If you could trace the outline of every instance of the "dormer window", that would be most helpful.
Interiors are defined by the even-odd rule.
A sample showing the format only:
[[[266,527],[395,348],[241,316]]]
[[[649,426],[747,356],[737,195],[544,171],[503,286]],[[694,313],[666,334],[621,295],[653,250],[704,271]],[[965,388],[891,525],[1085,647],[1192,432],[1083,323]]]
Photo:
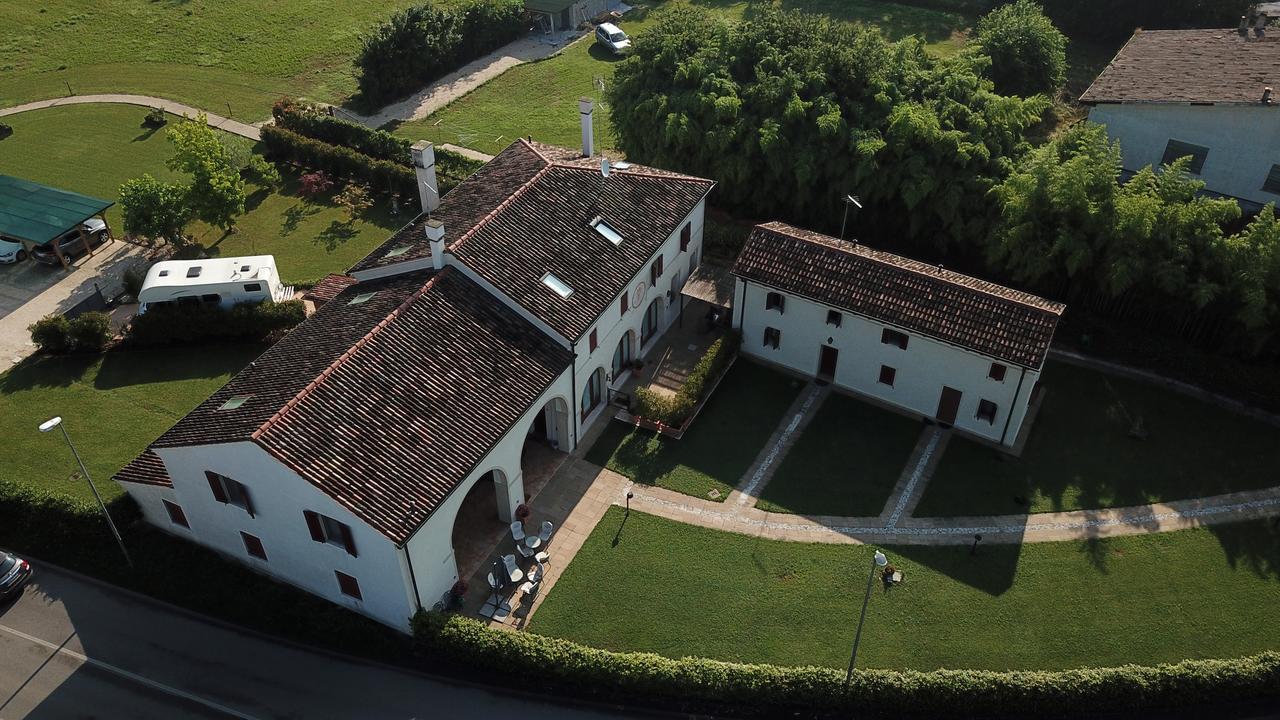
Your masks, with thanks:
[[[551,273],[547,273],[542,278],[542,283],[553,291],[562,299],[567,299],[573,294],[574,290],[561,279]]]
[[[623,241],[623,236],[602,218],[598,216],[589,223],[595,230],[615,246],[619,246]]]

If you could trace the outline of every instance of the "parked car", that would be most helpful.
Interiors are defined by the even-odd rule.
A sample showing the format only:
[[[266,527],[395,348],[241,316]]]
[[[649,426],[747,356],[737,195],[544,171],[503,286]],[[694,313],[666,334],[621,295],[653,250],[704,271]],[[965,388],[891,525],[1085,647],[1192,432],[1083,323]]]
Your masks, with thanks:
[[[61,264],[54,249],[55,242],[64,256],[69,260],[74,259],[86,251],[79,230],[71,230],[52,241],[32,249],[31,256],[35,261],[48,265],[57,266]],[[81,228],[89,237],[89,244],[91,248],[96,247],[104,243],[107,238],[106,223],[101,218],[92,218],[82,223]]]
[[[596,42],[616,54],[622,54],[630,48],[631,40],[619,27],[611,23],[602,23],[596,29]]]
[[[0,237],[0,264],[11,264],[19,262],[26,259],[27,253],[23,245],[18,241],[3,237]]]
[[[32,571],[30,564],[25,560],[4,551],[0,551],[0,601],[6,601],[17,594],[31,577]]]

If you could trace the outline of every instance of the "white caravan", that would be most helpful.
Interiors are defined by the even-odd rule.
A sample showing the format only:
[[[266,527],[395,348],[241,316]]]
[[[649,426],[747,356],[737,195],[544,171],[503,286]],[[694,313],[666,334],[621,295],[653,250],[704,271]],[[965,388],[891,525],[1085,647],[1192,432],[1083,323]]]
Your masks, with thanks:
[[[292,298],[293,286],[285,286],[280,282],[273,255],[156,262],[149,270],[138,296],[140,314],[153,307],[171,303],[183,305],[212,304],[225,308],[244,302],[278,302]]]

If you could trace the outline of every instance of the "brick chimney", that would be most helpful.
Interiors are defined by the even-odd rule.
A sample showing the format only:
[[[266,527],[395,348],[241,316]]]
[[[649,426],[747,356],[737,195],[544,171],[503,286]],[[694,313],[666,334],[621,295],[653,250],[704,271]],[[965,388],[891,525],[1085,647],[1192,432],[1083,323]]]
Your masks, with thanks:
[[[434,148],[432,143],[428,141],[420,141],[412,145],[411,150],[413,165],[415,170],[422,212],[433,213],[440,205],[439,187],[436,176]]]

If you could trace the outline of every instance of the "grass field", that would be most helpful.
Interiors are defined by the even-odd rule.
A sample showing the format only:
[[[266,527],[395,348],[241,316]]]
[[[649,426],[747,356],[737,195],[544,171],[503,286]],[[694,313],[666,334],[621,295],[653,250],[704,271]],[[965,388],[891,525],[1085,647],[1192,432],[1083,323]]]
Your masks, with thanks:
[[[816,412],[808,426],[787,453],[770,481],[761,492],[756,507],[766,511],[812,515],[875,516],[880,514],[921,432],[922,424],[843,394],[832,392]]]
[[[1182,659],[1233,656],[1280,648],[1275,630],[1280,599],[1280,532],[1265,522],[1107,540],[985,547],[973,558],[966,547],[891,546],[883,549],[905,580],[888,591],[876,583],[858,656],[860,667],[909,668],[1059,669],[1079,666],[1170,662]],[[610,649],[651,651],[672,657],[699,655],[728,660],[845,667],[873,552],[870,547],[801,544],[760,539],[678,523],[632,511],[612,545],[625,516],[616,506],[607,513],[532,619],[530,630]]]
[[[355,90],[351,61],[360,45],[360,36],[399,8],[411,5],[417,0],[272,0],[268,2],[237,0],[44,0],[0,2],[0,107],[70,94],[114,92],[149,94],[179,100],[222,115],[230,104],[232,117],[256,121],[268,116],[271,103],[285,94],[329,101],[341,100]]]
[[[0,456],[0,476],[91,502],[92,496],[59,432],[39,433],[36,426],[52,416],[60,415],[106,501],[123,493],[110,479],[113,474],[264,349],[255,345],[218,346],[107,353],[101,356],[33,357],[0,376],[0,436],[5,437],[6,449]]]
[[[102,198],[116,200],[121,182],[146,172],[165,180],[181,179],[164,166],[173,151],[163,128],[153,131],[140,127],[146,109],[127,105],[79,105],[33,111],[4,118],[14,129],[14,135],[0,141],[0,173],[13,175]],[[392,218],[385,204],[376,205],[366,216],[350,223],[344,211],[328,203],[308,201],[297,194],[296,176],[290,174],[281,190],[271,191],[251,187],[245,214],[237,220],[237,232],[224,236],[221,231],[196,222],[189,230],[214,255],[273,253],[286,283],[314,281],[330,272],[343,271],[388,237],[406,218]],[[108,219],[116,233],[122,231],[120,207],[108,209]],[[247,145],[250,141],[227,135],[228,142]]]
[[[1121,506],[1182,499],[1279,485],[1280,429],[1148,383],[1116,377],[1062,363],[1048,363],[1042,381],[1047,393],[1022,457],[1012,458],[961,438],[952,438],[914,514],[921,517],[1057,511]],[[1139,425],[1144,438],[1131,437],[1130,430]]]
[[[799,391],[800,382],[763,366],[739,358],[682,438],[673,440],[647,430],[633,428],[613,421],[585,456],[588,461],[608,468],[641,483],[655,485],[694,496],[723,501],[752,463]],[[719,494],[714,499],[709,494],[713,489]]]

